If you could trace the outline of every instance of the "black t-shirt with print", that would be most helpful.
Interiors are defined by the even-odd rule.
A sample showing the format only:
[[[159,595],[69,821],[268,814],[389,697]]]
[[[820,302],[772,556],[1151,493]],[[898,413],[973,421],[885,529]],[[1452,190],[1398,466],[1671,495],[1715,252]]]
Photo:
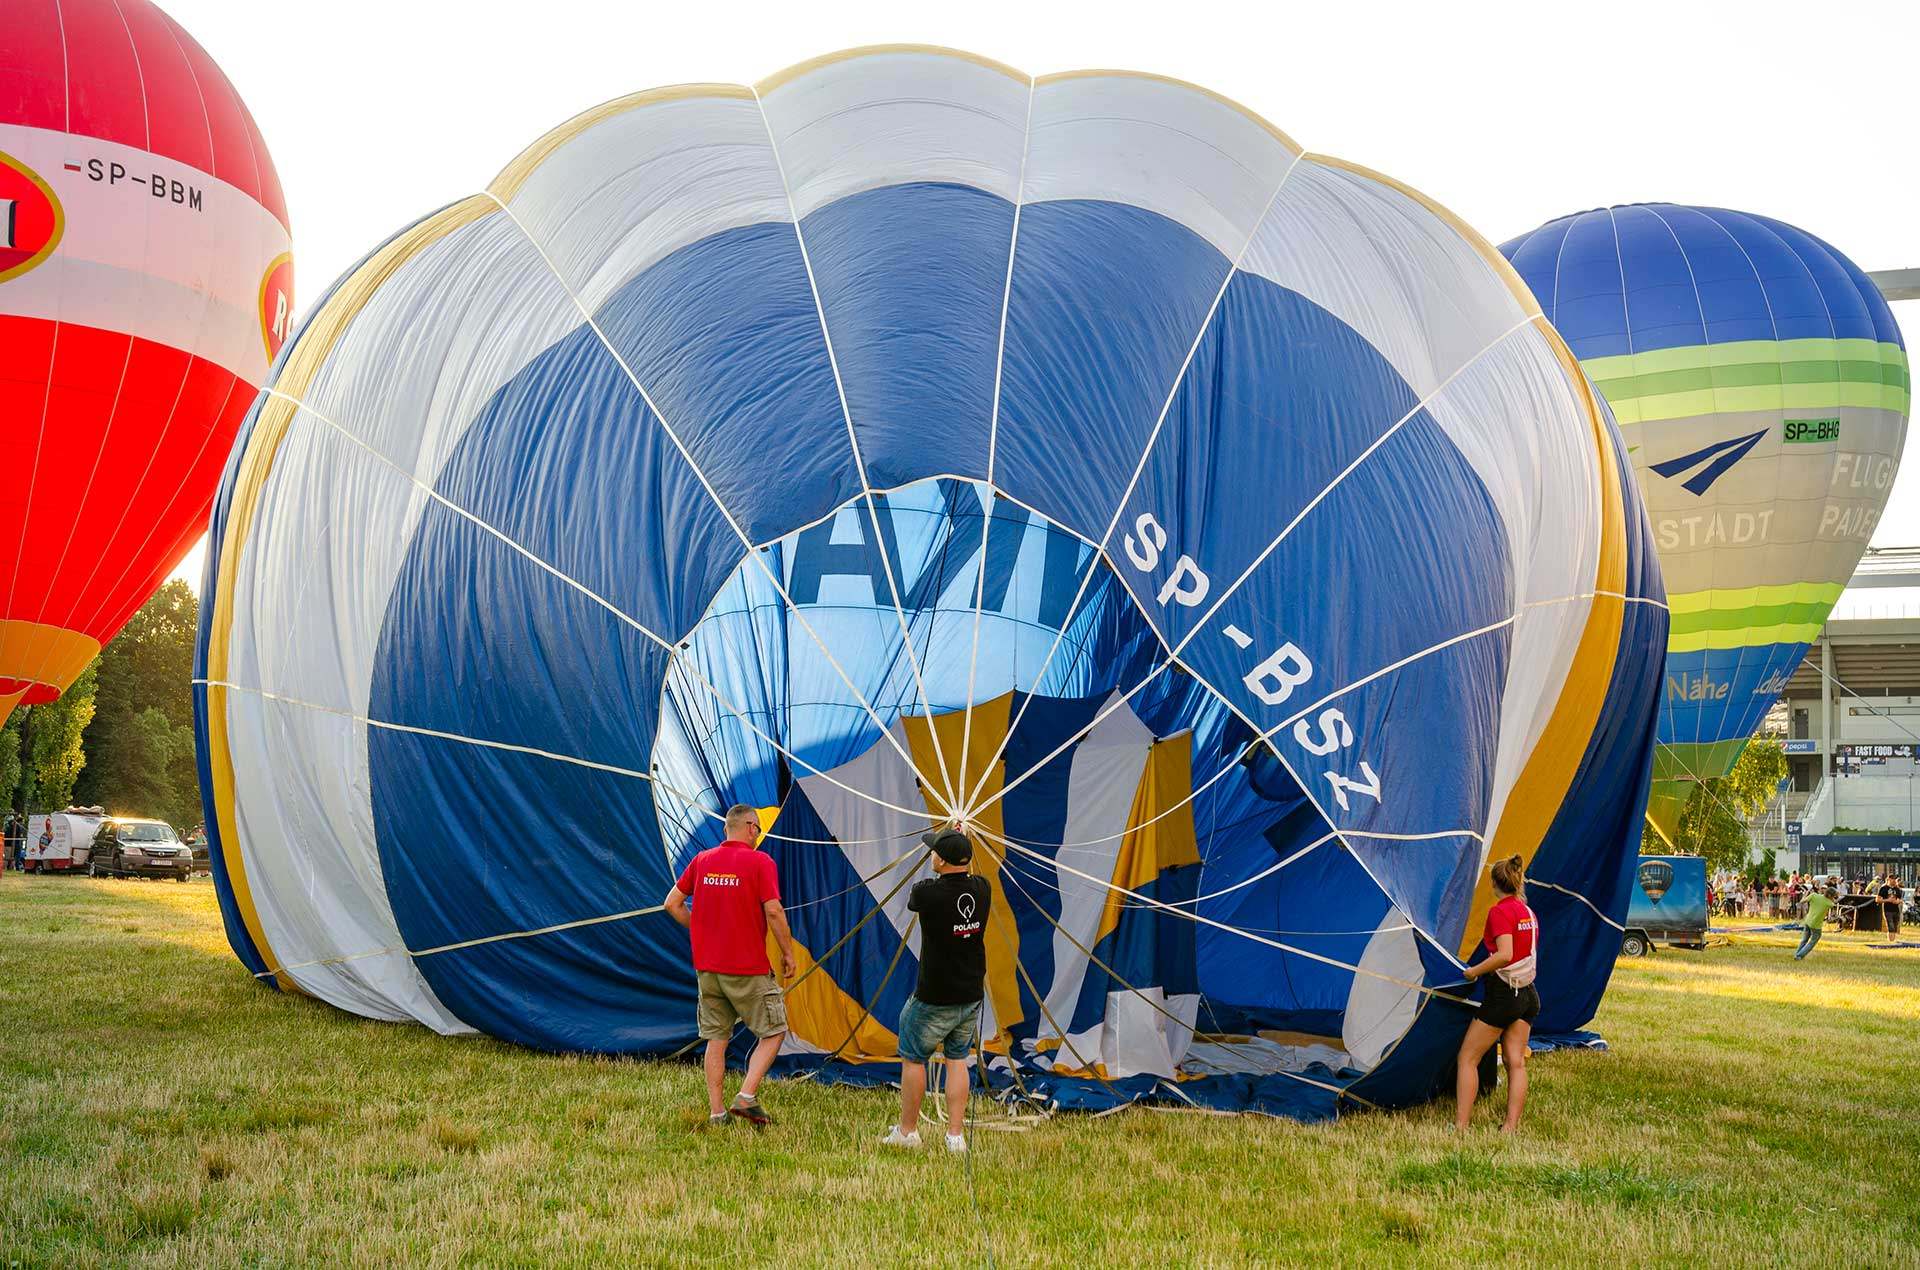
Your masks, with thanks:
[[[986,962],[984,931],[991,903],[991,889],[986,879],[966,873],[946,873],[916,884],[910,893],[908,908],[920,914],[922,936],[919,975],[915,995],[928,1005],[961,1005],[982,1001]]]

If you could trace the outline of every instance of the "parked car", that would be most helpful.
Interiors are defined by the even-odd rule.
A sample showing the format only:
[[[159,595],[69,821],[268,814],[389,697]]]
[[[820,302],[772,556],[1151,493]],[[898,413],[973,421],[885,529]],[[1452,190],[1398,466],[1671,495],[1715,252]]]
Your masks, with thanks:
[[[128,817],[111,817],[102,822],[95,834],[89,859],[89,872],[94,876],[143,876],[172,877],[184,883],[193,869],[192,849],[180,841],[172,827],[161,821]]]

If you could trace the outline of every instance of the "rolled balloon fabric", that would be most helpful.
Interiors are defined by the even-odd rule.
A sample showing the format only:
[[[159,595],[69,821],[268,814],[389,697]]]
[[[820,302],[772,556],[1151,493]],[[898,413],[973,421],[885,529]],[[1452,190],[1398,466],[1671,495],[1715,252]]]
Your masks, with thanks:
[[[17,704],[52,701],[80,674],[200,536],[231,441],[290,325],[292,273],[286,210],[267,147],[231,84],[198,43],[148,0],[10,0],[0,30],[0,471],[0,720]]]
[[[1816,637],[1872,537],[1894,482],[1906,432],[1911,387],[1904,343],[1891,310],[1873,283],[1843,254],[1807,232],[1763,216],[1717,208],[1643,203],[1564,216],[1501,246],[1616,412],[1650,516],[1673,610],[1649,819],[1670,842],[1695,784],[1728,773]]]
[[[641,93],[586,112],[533,144],[491,186],[404,229],[341,279],[305,321],[245,426],[216,505],[200,637],[200,762],[229,938],[252,973],[359,1013],[565,1050],[671,1053],[694,1038],[687,940],[656,905],[732,803],[759,807],[801,954],[785,1060],[846,1080],[887,1076],[920,942],[906,899],[930,824],[965,825],[992,890],[985,1037],[995,1067],[1065,1106],[1162,1096],[1305,1116],[1426,1097],[1468,1014],[1436,996],[1478,942],[1488,853],[1529,857],[1548,941],[1542,992],[1564,1028],[1590,1017],[1617,951],[1648,764],[1666,610],[1643,516],[1607,411],[1499,253],[1440,207],[1385,177],[1302,149],[1248,110],[1189,84],[1116,71],[1034,77],[962,52],[892,46],[827,56],[752,86],[698,85]]]

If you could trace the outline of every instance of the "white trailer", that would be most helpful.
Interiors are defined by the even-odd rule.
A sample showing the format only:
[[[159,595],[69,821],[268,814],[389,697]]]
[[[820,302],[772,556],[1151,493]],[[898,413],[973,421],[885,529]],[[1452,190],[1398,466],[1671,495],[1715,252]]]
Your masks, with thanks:
[[[27,872],[86,872],[95,834],[105,818],[104,809],[69,807],[66,811],[29,816],[25,866]]]

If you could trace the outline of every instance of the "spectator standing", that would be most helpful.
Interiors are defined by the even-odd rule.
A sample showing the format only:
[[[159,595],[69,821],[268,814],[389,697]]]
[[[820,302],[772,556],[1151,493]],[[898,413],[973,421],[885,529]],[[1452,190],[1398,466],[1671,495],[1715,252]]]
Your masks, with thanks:
[[[1904,897],[1904,892],[1894,871],[1890,868],[1885,875],[1882,885],[1878,888],[1877,895],[1882,907],[1883,927],[1887,934],[1889,942],[1899,942]]]

